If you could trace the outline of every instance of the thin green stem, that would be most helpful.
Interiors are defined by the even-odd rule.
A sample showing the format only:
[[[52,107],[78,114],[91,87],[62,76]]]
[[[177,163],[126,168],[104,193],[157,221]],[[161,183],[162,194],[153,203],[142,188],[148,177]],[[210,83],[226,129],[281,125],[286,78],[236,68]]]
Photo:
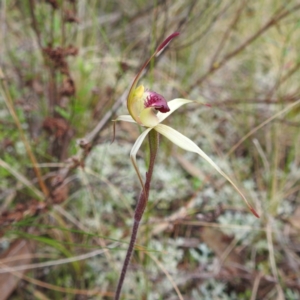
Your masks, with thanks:
[[[155,159],[156,157],[159,144],[159,134],[155,130],[151,130],[149,133],[150,157],[149,167],[146,175],[146,179],[144,187],[141,192],[139,198],[135,211],[134,218],[134,222],[131,235],[130,241],[119,279],[115,295],[115,300],[119,300],[120,298],[122,288],[127,271],[132,255],[134,248],[135,243],[137,236],[139,226],[148,201],[150,186],[151,181],[154,168]]]

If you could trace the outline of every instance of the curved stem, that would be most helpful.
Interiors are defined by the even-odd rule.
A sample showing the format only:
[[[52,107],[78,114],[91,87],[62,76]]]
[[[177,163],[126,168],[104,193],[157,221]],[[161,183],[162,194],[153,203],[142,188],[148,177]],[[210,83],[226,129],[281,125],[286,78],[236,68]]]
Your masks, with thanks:
[[[150,157],[149,167],[146,174],[146,178],[145,185],[140,194],[139,199],[135,211],[134,218],[134,222],[130,239],[130,241],[122,268],[115,295],[115,300],[119,300],[120,298],[122,288],[127,271],[132,255],[134,248],[135,243],[137,236],[139,226],[148,201],[150,186],[151,181],[154,167],[155,160],[159,144],[159,134],[155,130],[151,130],[149,133]]]

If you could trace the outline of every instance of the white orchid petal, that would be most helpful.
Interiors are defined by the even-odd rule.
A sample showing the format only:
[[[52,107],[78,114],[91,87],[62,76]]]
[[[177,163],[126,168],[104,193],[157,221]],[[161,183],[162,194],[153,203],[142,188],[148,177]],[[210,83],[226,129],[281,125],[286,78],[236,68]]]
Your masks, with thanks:
[[[136,123],[136,121],[129,115],[123,115],[119,116],[114,120],[112,121],[122,121]]]
[[[159,123],[166,119],[169,116],[180,107],[184,105],[195,101],[185,99],[181,98],[178,98],[167,102],[168,106],[169,106],[170,110],[169,112],[165,113],[158,112],[157,114],[158,120],[159,118]]]
[[[209,164],[217,170],[224,178],[228,180],[231,184],[237,191],[240,194],[251,211],[256,217],[259,217],[257,213],[255,211],[251,206],[246,198],[240,190],[236,185],[230,178],[229,176],[225,174],[213,160],[204,152],[191,140],[182,134],[170,127],[162,124],[158,124],[154,129],[166,137],[170,140],[175,144],[185,150],[196,153],[206,160]]]
[[[140,173],[137,164],[136,159],[136,155],[143,141],[147,135],[152,129],[153,128],[149,128],[143,132],[137,139],[132,149],[131,150],[130,157],[137,174],[139,178],[142,188],[144,188],[144,184]]]

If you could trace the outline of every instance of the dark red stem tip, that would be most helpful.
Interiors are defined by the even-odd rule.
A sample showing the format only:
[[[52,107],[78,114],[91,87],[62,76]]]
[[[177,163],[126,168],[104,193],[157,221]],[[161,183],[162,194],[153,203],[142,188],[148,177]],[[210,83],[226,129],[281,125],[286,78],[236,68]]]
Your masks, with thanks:
[[[160,52],[162,50],[168,45],[171,40],[180,34],[179,32],[174,32],[174,33],[167,37],[159,46],[156,51],[156,52]]]
[[[252,208],[250,208],[250,211],[253,213],[255,217],[260,218],[260,217],[256,211]]]

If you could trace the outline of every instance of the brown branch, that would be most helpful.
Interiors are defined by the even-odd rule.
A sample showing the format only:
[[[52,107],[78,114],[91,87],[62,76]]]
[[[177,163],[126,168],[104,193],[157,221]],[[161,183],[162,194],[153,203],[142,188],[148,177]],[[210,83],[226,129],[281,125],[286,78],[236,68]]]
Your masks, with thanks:
[[[243,0],[245,1],[242,1],[240,6],[235,14],[235,16],[233,20],[225,32],[214,54],[211,60],[210,67],[210,69],[213,69],[213,65],[214,66],[217,59],[218,59],[219,55],[224,47],[227,40],[228,42],[228,38],[232,30],[236,25],[240,18],[242,14],[243,9],[245,9],[247,0]]]
[[[221,68],[222,67],[231,59],[237,55],[253,42],[260,36],[269,29],[273,26],[277,25],[279,21],[300,9],[300,4],[295,5],[295,6],[288,10],[285,10],[286,4],[284,4],[278,11],[280,12],[274,15],[270,20],[255,33],[251,36],[243,43],[235,49],[226,55],[220,62],[216,63],[212,66],[210,68],[206,74],[205,74],[201,77],[188,88],[187,90],[191,90],[202,83],[205,80],[211,75]]]

